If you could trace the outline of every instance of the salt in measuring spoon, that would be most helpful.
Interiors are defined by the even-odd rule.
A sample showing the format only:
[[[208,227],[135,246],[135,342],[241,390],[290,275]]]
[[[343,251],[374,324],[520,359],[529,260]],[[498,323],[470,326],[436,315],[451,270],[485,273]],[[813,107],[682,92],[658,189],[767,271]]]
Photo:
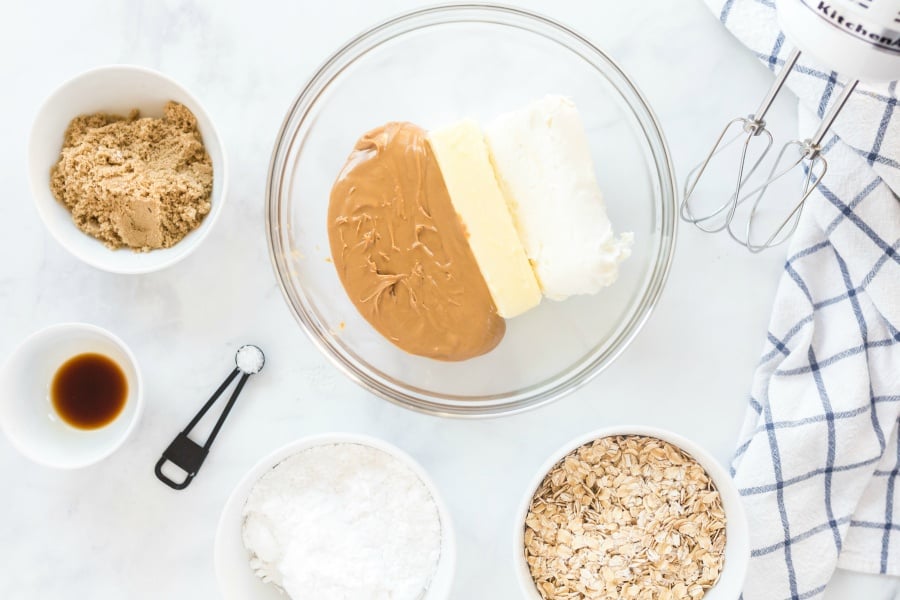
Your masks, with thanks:
[[[185,489],[191,482],[201,467],[214,441],[244,386],[251,375],[259,373],[265,365],[265,356],[261,349],[254,345],[244,345],[239,348],[235,356],[235,368],[194,417],[185,429],[181,431],[163,453],[155,467],[155,473],[158,479],[175,490]],[[202,446],[189,438],[190,433],[238,374],[242,374],[237,385],[206,441]],[[174,481],[163,472],[163,467],[168,461],[186,473],[185,478],[179,482]]]

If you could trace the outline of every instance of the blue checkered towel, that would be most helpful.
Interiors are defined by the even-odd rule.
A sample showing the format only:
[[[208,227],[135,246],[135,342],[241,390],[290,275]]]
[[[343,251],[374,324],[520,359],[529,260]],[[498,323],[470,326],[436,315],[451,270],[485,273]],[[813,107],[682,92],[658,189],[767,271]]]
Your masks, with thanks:
[[[860,85],[833,128],[825,149],[829,171],[809,201],[791,244],[776,297],[763,356],[755,374],[748,413],[733,463],[733,474],[744,499],[750,521],[752,558],[743,596],[745,600],[807,599],[820,597],[835,568],[900,575],[900,510],[895,510],[900,462],[898,423],[900,401],[900,202],[894,190],[900,190],[900,115],[895,115],[897,82],[881,85]],[[773,70],[779,69],[792,46],[779,30],[772,0],[706,0],[723,22]],[[787,83],[800,98],[800,138],[811,134],[842,86],[842,77],[803,57]]]

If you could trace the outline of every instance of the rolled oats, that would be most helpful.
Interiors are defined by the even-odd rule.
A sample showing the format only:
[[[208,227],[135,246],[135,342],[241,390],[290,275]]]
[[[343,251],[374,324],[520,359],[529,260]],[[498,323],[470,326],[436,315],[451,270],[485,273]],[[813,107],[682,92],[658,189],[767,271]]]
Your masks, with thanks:
[[[546,600],[617,600],[625,597],[646,600],[698,600],[718,581],[724,563],[725,517],[721,498],[708,474],[692,457],[665,441],[645,436],[611,436],[585,444],[562,459],[548,473],[533,496],[525,522],[525,558],[540,595]]]

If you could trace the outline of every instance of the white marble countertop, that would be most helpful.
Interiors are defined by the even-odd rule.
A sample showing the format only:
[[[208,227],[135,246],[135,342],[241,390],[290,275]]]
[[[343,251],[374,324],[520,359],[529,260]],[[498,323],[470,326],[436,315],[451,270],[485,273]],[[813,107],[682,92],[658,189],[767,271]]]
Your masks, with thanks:
[[[445,420],[417,414],[378,400],[342,377],[312,346],[286,308],[269,263],[263,225],[264,185],[271,147],[287,106],[316,66],[354,32],[419,4],[411,0],[292,2],[86,0],[81,2],[6,3],[0,21],[0,54],[4,55],[0,129],[0,255],[0,358],[5,358],[29,332],[58,321],[85,321],[111,329],[133,347],[144,372],[147,408],[139,427],[120,452],[95,466],[70,473],[33,466],[0,438],[0,470],[4,480],[0,522],[0,599],[216,598],[212,551],[217,518],[230,491],[250,465],[278,446],[307,434],[342,430],[379,436],[410,452],[432,473],[454,517],[459,541],[458,573],[453,599],[518,598],[511,564],[511,515],[534,471],[550,452],[579,433],[606,425],[636,423],[668,428],[698,441],[726,464],[734,446],[785,250],[753,256],[729,241],[682,227],[670,280],[655,314],[623,357],[589,385],[557,403],[523,415],[486,421]],[[116,276],[80,264],[48,237],[32,205],[26,179],[25,151],[30,123],[40,101],[65,79],[89,67],[118,61],[157,68],[186,85],[209,108],[230,154],[231,180],[227,208],[201,250],[171,269],[146,276]],[[771,81],[768,72],[726,32],[700,2],[597,3],[574,0],[545,3],[535,0],[521,3],[574,26],[606,50],[632,75],[660,116],[680,178],[705,150],[722,123],[753,108]],[[267,351],[267,369],[248,386],[201,473],[187,492],[172,492],[153,477],[152,466],[166,445],[226,374],[237,345],[256,342]],[[896,580],[839,573],[826,598],[898,598]],[[795,131],[795,105],[786,95],[775,104],[773,125]]]

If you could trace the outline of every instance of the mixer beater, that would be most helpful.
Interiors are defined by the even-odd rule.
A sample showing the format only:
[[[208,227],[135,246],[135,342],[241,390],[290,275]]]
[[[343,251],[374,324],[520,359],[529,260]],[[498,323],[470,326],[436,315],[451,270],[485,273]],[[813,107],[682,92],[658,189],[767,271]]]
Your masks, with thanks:
[[[680,217],[706,232],[712,233],[726,230],[732,238],[754,253],[785,242],[796,229],[804,204],[826,174],[829,165],[821,153],[823,140],[858,85],[859,78],[847,83],[810,138],[792,140],[784,144],[764,177],[754,177],[774,144],[774,137],[766,127],[766,115],[803,52],[861,78],[881,80],[900,76],[900,33],[892,30],[900,20],[900,4],[895,0],[813,2],[813,0],[778,0],[777,7],[782,26],[788,36],[795,40],[799,47],[793,50],[755,113],[746,117],[738,117],[725,125],[707,156],[687,174],[684,187]],[[713,161],[736,155],[737,175],[733,189],[728,197],[711,200],[698,198],[698,183]],[[802,185],[792,198],[776,197],[770,192],[774,183],[798,174]],[[779,213],[774,226],[760,224],[766,195],[773,196],[765,207]]]

